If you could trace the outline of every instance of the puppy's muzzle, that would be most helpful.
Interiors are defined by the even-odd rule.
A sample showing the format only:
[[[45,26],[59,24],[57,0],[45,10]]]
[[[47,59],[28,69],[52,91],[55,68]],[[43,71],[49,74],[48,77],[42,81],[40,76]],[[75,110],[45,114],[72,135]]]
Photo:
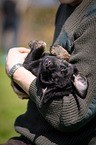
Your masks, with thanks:
[[[53,66],[53,62],[47,58],[44,63],[45,67],[48,68]]]

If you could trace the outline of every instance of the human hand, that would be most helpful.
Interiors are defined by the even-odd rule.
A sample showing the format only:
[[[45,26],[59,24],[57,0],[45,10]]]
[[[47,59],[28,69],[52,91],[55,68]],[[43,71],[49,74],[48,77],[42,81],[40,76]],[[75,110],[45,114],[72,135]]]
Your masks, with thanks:
[[[19,98],[24,99],[29,99],[29,98],[28,94],[22,92],[17,89],[14,85],[13,81],[11,79],[11,85],[13,89],[13,90],[17,95]]]
[[[6,72],[8,76],[10,70],[15,64],[19,63],[23,64],[24,61],[26,57],[30,51],[31,50],[23,47],[13,47],[15,48],[11,48],[8,53],[8,55],[6,59]]]

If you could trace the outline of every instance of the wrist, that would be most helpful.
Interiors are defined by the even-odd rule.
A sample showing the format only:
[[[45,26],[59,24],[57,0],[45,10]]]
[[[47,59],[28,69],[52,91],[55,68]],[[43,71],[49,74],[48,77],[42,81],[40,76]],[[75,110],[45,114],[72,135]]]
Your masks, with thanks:
[[[35,76],[29,71],[22,66],[23,67],[20,67],[15,71],[13,75],[13,80],[26,92],[29,96],[29,89],[30,85],[32,82],[36,77],[37,76]]]
[[[20,63],[18,63],[14,65],[10,70],[8,74],[11,79],[13,79],[13,75],[15,72],[19,67],[23,67],[24,66]]]

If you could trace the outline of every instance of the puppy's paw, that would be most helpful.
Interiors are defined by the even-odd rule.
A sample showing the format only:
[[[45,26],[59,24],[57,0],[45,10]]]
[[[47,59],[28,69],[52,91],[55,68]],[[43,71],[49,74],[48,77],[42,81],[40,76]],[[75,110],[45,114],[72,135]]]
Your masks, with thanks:
[[[43,48],[44,52],[46,48],[46,43],[44,41],[40,40],[33,40],[34,41],[30,41],[28,44],[31,49],[34,49]]]
[[[56,56],[67,61],[69,60],[70,56],[70,54],[61,46],[57,45],[53,45],[50,49],[50,52],[51,54]]]

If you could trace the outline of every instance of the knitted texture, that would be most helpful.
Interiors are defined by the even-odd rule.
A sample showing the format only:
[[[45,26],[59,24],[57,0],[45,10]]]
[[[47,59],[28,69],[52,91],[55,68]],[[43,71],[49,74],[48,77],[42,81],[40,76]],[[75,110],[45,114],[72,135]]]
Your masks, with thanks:
[[[30,92],[30,99],[28,104],[28,108],[26,113],[18,117],[15,123],[15,127],[16,131],[25,136],[34,143],[38,145],[56,145],[54,144],[63,145],[86,145],[91,144],[90,140],[96,133],[96,126],[95,128],[96,117],[92,116],[89,120],[84,123],[82,123],[86,116],[89,107],[96,94],[96,56],[95,58],[96,50],[96,9],[95,11],[96,5],[96,0],[83,0],[81,4],[75,8],[75,9],[72,13],[68,18],[64,24],[64,26],[62,22],[62,28],[59,28],[59,26],[60,13],[62,13],[62,9],[59,9],[56,20],[58,23],[56,23],[56,27],[58,27],[55,31],[54,39],[53,44],[58,44],[65,48],[71,55],[69,62],[75,64],[79,71],[83,73],[88,79],[89,85],[87,95],[84,100],[78,96],[74,96],[71,94],[68,96],[63,96],[51,99],[47,103],[43,105],[41,109],[39,107],[41,97],[42,93],[42,89],[35,79],[30,86],[29,94]],[[64,10],[62,14],[64,16]]]
[[[71,52],[71,54],[70,63],[74,63],[77,67],[79,71],[83,73],[88,79],[89,85],[89,87],[87,95],[85,99],[81,99],[81,98],[77,96],[75,99],[75,97],[71,95],[68,97],[63,96],[63,106],[64,106],[61,118],[62,118],[63,122],[66,126],[74,126],[74,125],[76,122],[79,128],[80,126],[78,123],[81,119],[82,121],[88,111],[89,106],[96,94],[96,80],[95,82],[96,76],[96,60],[95,56],[96,52],[96,11],[94,8],[96,8],[96,4],[95,0],[93,1],[89,0],[91,1],[83,1],[75,10],[72,14],[67,20],[62,29],[55,43],[62,46],[70,52]],[[65,35],[65,40],[64,38]],[[92,14],[93,12],[93,16]],[[91,13],[91,17],[90,15]]]

